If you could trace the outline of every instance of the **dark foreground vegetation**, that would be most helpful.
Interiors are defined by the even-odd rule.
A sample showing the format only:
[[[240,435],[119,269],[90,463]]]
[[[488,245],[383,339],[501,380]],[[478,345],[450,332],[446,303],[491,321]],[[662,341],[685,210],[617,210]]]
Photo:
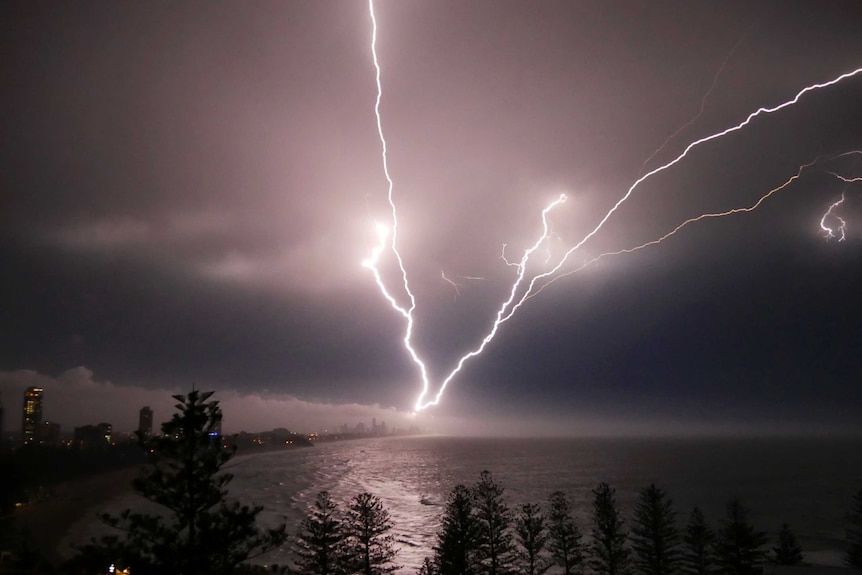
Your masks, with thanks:
[[[652,484],[642,488],[628,525],[616,501],[614,488],[602,482],[594,490],[588,538],[574,519],[573,506],[564,491],[553,492],[544,503],[525,503],[513,509],[506,504],[503,487],[485,470],[473,486],[458,485],[450,491],[431,556],[426,557],[417,575],[542,575],[548,573],[567,575],[753,575],[764,572],[764,565],[804,566],[804,554],[788,524],[781,525],[774,546],[770,546],[766,534],[756,529],[749,519],[749,510],[736,498],[727,503],[725,517],[715,529],[707,524],[699,508],[694,507],[681,527],[671,499],[663,489]],[[370,516],[371,522],[358,521],[354,510],[358,502],[375,497],[365,493],[352,500],[347,515],[341,515],[327,492],[321,492],[311,515],[304,520],[297,547],[299,571],[316,575],[373,575],[389,573],[397,569],[391,538],[387,534],[391,527],[386,510],[378,506]],[[847,567],[862,568],[862,490],[854,497],[854,506],[849,516]],[[355,545],[357,529],[368,535],[359,549]],[[371,524],[376,529],[364,531],[360,527]]]
[[[292,566],[251,566],[246,561],[288,543],[287,525],[259,528],[256,518],[263,508],[231,500],[226,489],[232,478],[223,468],[235,453],[235,445],[227,449],[215,433],[222,416],[217,401],[209,401],[211,393],[194,392],[176,397],[178,413],[162,427],[162,436],[137,438],[145,457],[141,475],[132,483],[135,491],[163,509],[158,515],[126,511],[117,516],[103,515],[102,520],[117,532],[79,547],[75,557],[61,566],[50,565],[29,550],[25,540],[0,557],[0,573],[62,573],[92,575],[115,573],[174,575],[292,573],[315,575],[385,575],[400,570],[389,514],[378,497],[367,492],[356,495],[343,508],[325,491],[318,495],[314,505],[290,543]],[[451,490],[441,517],[435,543],[417,575],[711,575],[757,575],[765,564],[804,565],[804,554],[789,525],[782,525],[771,547],[765,533],[752,526],[749,510],[736,498],[727,503],[725,518],[713,528],[696,507],[681,521],[669,495],[654,483],[643,488],[627,521],[617,503],[614,488],[603,482],[594,488],[589,526],[580,526],[568,495],[560,491],[551,494],[546,501],[522,504],[513,509],[507,504],[504,487],[485,470],[473,486],[457,485]],[[854,498],[849,512],[845,560],[848,567],[862,568],[862,490]]]

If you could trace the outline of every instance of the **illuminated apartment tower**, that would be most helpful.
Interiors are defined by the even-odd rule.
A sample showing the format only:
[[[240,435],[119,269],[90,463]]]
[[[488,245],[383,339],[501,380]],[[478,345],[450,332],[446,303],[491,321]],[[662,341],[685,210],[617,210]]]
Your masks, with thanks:
[[[153,410],[148,406],[141,408],[139,414],[139,423],[138,430],[144,438],[152,436],[153,420]]]
[[[43,389],[40,387],[29,387],[24,394],[22,430],[22,438],[23,444],[30,444],[38,441],[38,428],[42,420],[43,408]]]

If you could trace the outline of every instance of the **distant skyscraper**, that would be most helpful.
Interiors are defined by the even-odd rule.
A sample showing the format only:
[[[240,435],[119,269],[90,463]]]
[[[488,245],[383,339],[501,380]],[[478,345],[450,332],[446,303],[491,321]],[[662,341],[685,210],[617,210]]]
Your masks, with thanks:
[[[43,389],[40,387],[29,387],[24,394],[22,433],[22,440],[25,445],[38,441],[38,427],[42,420],[43,408]]]
[[[153,423],[153,411],[149,406],[145,406],[140,409],[139,416],[139,422],[138,431],[145,437],[149,437],[152,435]]]
[[[101,436],[106,443],[109,444],[111,443],[112,435],[112,425],[109,423],[100,423],[96,426]]]
[[[37,425],[36,440],[37,443],[45,445],[57,445],[60,441],[60,425],[57,423],[53,423],[48,421],[44,421]]]

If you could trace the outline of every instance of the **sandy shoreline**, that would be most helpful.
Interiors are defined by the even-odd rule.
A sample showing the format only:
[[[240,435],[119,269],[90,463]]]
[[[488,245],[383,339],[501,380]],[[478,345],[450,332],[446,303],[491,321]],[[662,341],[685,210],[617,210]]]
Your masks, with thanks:
[[[44,560],[56,566],[67,560],[75,554],[69,547],[67,536],[74,527],[89,516],[95,518],[97,513],[104,511],[113,500],[133,493],[131,482],[139,475],[141,467],[137,465],[53,486],[54,495],[49,499],[17,509],[14,513],[14,521],[17,528],[25,530],[29,535],[30,543]],[[236,451],[236,457],[247,456],[276,451],[291,451],[302,447],[286,447],[278,445]]]
[[[126,468],[99,474],[94,476],[54,486],[55,495],[49,499],[17,509],[14,513],[14,520],[17,527],[26,530],[30,537],[30,542],[42,558],[52,564],[59,565],[69,554],[60,552],[60,544],[74,524],[91,513],[95,515],[108,501],[132,491],[131,482],[139,473],[139,466],[133,466]]]

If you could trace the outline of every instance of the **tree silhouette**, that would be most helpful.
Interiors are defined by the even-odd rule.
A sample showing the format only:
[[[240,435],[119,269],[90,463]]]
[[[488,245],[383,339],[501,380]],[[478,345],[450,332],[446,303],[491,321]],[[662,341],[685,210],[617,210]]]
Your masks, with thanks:
[[[493,479],[488,470],[481,472],[480,478],[473,488],[473,494],[475,515],[478,526],[478,543],[477,556],[479,569],[488,575],[497,575],[508,572],[512,559],[512,535],[509,529],[512,521],[511,512],[504,500],[504,488]]]
[[[515,521],[515,537],[518,545],[515,552],[520,564],[520,571],[525,575],[541,575],[549,569],[552,563],[547,560],[544,552],[548,537],[545,527],[544,517],[538,504],[526,503],[521,506]]]
[[[626,533],[620,513],[616,505],[615,490],[606,483],[602,482],[594,490],[592,541],[590,548],[590,566],[597,575],[622,575],[627,572],[630,561],[630,550],[625,546],[626,540]]]
[[[355,496],[348,506],[344,527],[345,573],[350,574],[373,575],[383,575],[391,573],[399,568],[393,562],[398,551],[393,547],[394,537],[388,534],[392,527],[389,513],[378,497],[366,492]]]
[[[853,496],[853,505],[848,515],[848,521],[850,525],[846,531],[847,549],[845,560],[846,565],[852,568],[858,569],[862,569],[862,489]]]
[[[713,551],[715,543],[715,533],[707,524],[703,514],[699,508],[695,507],[692,511],[683,536],[683,544],[682,567],[684,572],[690,575],[707,575],[713,571],[715,563],[715,559]]]
[[[804,558],[801,546],[799,545],[795,536],[787,523],[783,523],[778,534],[778,546],[773,547],[773,558],[774,562],[780,565],[797,565],[801,564]]]
[[[422,564],[417,571],[417,575],[438,575],[439,573],[438,568],[433,559],[425,557]]]
[[[564,575],[574,575],[583,572],[584,552],[581,533],[572,517],[570,502],[563,491],[555,491],[549,498],[548,529],[548,547],[556,565],[562,568]]]
[[[472,575],[476,573],[474,566],[475,556],[478,546],[478,525],[473,513],[473,497],[469,489],[463,485],[459,484],[454,487],[448,497],[445,510],[441,520],[441,530],[438,534],[438,541],[434,549],[435,553],[433,564],[435,571],[441,575]]]
[[[726,505],[726,517],[718,535],[716,548],[718,563],[727,575],[750,575],[756,571],[755,565],[765,557],[762,548],[767,542],[766,535],[762,532],[757,531],[749,521],[749,510],[743,506],[738,499],[733,499]]]
[[[207,401],[214,393],[193,391],[186,395],[176,395],[178,413],[162,426],[162,436],[148,438],[138,435],[139,444],[151,454],[150,460],[133,484],[135,492],[166,510],[160,514],[138,513],[127,509],[118,516],[103,515],[102,519],[108,524],[125,532],[125,539],[115,536],[105,537],[79,549],[80,555],[73,564],[94,566],[102,570],[115,562],[130,567],[136,575],[149,573],[194,575],[199,574],[229,574],[244,560],[280,546],[286,541],[285,525],[263,530],[257,527],[256,518],[263,508],[229,501],[226,487],[233,477],[221,470],[234,454],[235,448],[225,449],[217,433],[222,415],[217,401]]]
[[[635,509],[631,540],[634,553],[634,563],[638,572],[644,575],[669,575],[675,572],[680,560],[680,535],[676,525],[676,513],[666,492],[654,484],[651,484],[640,492]]]
[[[312,575],[329,575],[340,573],[341,568],[344,536],[341,519],[338,514],[338,509],[328,491],[322,491],[317,496],[314,506],[309,515],[301,522],[301,529],[296,539],[295,546],[295,553],[298,559],[297,564],[300,568],[301,572]]]

